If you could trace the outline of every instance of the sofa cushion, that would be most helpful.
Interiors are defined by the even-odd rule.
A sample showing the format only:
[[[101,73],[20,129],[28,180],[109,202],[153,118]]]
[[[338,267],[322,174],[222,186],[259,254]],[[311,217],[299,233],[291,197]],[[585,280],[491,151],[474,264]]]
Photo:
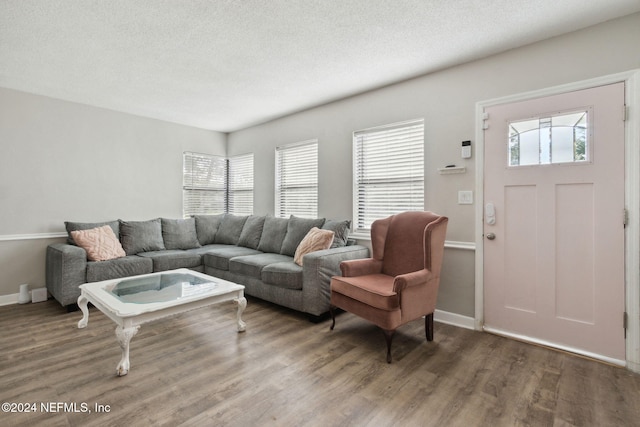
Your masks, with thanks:
[[[127,255],[134,255],[141,252],[157,251],[165,249],[162,234],[162,227],[160,218],[146,221],[120,221],[120,233],[122,245]]]
[[[154,272],[171,270],[181,268],[192,268],[200,266],[202,263],[202,256],[198,253],[181,250],[167,250],[163,251],[146,252],[137,254],[138,256],[151,259],[153,262],[153,270]]]
[[[197,237],[199,242],[202,246],[214,243],[216,234],[223,219],[226,214],[221,214],[217,215],[195,215]]]
[[[235,257],[229,260],[229,271],[233,273],[256,278],[261,280],[261,273],[263,268],[270,264],[281,262],[291,261],[291,257],[285,255],[269,253],[261,253],[259,254]]]
[[[263,231],[263,227],[265,222],[265,216],[258,216],[250,215],[247,219],[243,227],[242,231],[238,240],[238,246],[242,246],[254,249],[257,249],[260,242],[261,236]]]
[[[261,239],[257,249],[263,252],[276,253],[276,254],[280,253],[281,247],[287,231],[288,222],[288,218],[277,218],[269,216],[265,218]]]
[[[303,265],[303,256],[309,253],[330,248],[334,238],[334,232],[330,230],[323,230],[313,227],[302,240],[295,252],[294,259],[295,263],[301,266]]]
[[[333,242],[330,248],[334,248],[347,246],[348,238],[350,230],[351,221],[347,220],[341,221],[330,220],[326,220],[321,229],[330,230],[335,233]]]
[[[244,225],[248,218],[248,216],[238,216],[230,214],[227,214],[223,219],[217,232],[215,238],[215,243],[233,245],[237,245],[240,236],[243,229]]]
[[[200,246],[197,236],[195,218],[179,219],[171,219],[161,218],[162,235],[165,248],[169,250],[178,249],[188,249],[195,248]]]
[[[124,257],[126,254],[120,242],[110,226],[106,225],[93,229],[83,230],[75,230],[70,233],[77,245],[83,248],[86,252],[88,261],[104,261],[112,259]]]
[[[229,270],[229,259],[240,256],[260,254],[261,252],[257,250],[239,246],[224,246],[226,247],[212,249],[203,255],[203,265],[221,270]]]
[[[106,261],[96,262],[88,262],[86,270],[86,282],[94,282],[151,273],[153,272],[153,263],[151,259],[137,256],[127,256],[125,257]]]
[[[201,246],[197,248],[187,249],[186,252],[195,253],[196,253],[202,256],[203,255],[213,249],[215,249],[229,247],[228,245],[212,244],[209,245]]]
[[[303,268],[291,261],[270,264],[264,267],[261,275],[262,281],[266,284],[287,289],[300,290],[303,288]]]
[[[95,222],[90,223],[82,222],[74,222],[66,221],[64,222],[66,230],[68,234],[67,243],[72,245],[76,245],[76,244],[71,235],[72,231],[92,229],[105,225],[109,225],[112,229],[117,238],[120,239],[119,225],[121,225],[117,219],[112,221],[100,222],[95,223]]]
[[[393,311],[399,309],[399,296],[394,290],[394,277],[383,274],[370,274],[356,277],[348,277],[336,276],[332,278],[331,285],[332,292],[336,292],[344,296],[382,310]]]
[[[316,219],[310,219],[297,217],[292,215],[288,221],[287,232],[283,241],[280,253],[287,255],[294,256],[297,248],[300,243],[310,230],[314,227],[322,228],[325,220],[324,218]]]

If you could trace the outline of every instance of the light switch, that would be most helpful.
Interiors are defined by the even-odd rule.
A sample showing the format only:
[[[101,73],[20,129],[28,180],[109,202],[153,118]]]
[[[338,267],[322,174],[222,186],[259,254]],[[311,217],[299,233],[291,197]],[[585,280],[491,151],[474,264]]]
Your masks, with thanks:
[[[471,191],[458,191],[458,204],[473,204],[473,192]]]

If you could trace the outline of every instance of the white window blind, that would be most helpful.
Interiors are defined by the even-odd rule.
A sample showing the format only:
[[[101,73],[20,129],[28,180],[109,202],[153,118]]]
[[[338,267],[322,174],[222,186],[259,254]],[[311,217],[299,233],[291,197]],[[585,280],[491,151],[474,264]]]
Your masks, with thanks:
[[[228,201],[227,212],[231,214],[240,215],[249,215],[253,214],[253,194],[254,182],[253,175],[254,157],[252,153],[244,155],[235,156],[228,159]]]
[[[302,217],[317,218],[318,190],[318,147],[317,140],[312,140],[299,143],[276,147],[276,217],[288,217],[292,215]]]
[[[373,221],[404,211],[415,210],[424,210],[424,123],[421,119],[354,132],[354,232],[368,232]]]
[[[226,202],[227,172],[226,159],[222,157],[204,154],[189,152],[183,153],[183,214],[185,218],[197,214],[217,214],[225,212],[227,201]]]

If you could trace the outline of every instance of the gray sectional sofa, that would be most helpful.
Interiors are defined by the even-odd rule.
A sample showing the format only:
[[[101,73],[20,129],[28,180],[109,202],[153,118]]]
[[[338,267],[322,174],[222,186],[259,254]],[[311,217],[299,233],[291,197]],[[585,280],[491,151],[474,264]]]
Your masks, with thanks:
[[[46,254],[46,285],[50,294],[65,307],[73,307],[80,293],[79,284],[182,268],[187,268],[244,285],[246,294],[309,314],[311,318],[318,318],[329,310],[329,285],[331,276],[340,274],[340,261],[369,257],[369,248],[353,244],[353,240],[348,239],[349,222],[294,217],[278,218],[270,216],[241,216],[223,214],[196,216],[186,219],[170,219],[162,218],[146,221],[113,221],[98,223],[65,222],[69,236],[66,243],[49,244]],[[105,261],[88,261],[86,251],[74,243],[71,232],[75,230],[85,230],[109,224],[121,243],[127,256]],[[332,230],[336,234],[331,248],[306,254],[300,266],[294,262],[294,254],[301,241],[312,227]]]

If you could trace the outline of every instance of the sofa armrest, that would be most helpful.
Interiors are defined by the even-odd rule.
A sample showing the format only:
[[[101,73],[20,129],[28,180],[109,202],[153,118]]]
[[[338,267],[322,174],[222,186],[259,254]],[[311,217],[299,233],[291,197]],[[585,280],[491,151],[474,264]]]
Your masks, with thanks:
[[[78,286],[86,282],[86,276],[87,256],[85,250],[77,246],[61,243],[56,243],[48,246],[46,253],[46,286],[48,291],[61,305],[65,306],[76,303],[77,299],[80,295],[80,291]]]
[[[365,258],[369,257],[369,248],[359,245],[352,245],[343,247],[324,250],[313,252],[304,256],[303,261],[303,311],[310,314],[318,316],[325,313],[329,310],[330,292],[330,285],[331,277],[341,273],[340,266],[341,262],[347,260]]]

